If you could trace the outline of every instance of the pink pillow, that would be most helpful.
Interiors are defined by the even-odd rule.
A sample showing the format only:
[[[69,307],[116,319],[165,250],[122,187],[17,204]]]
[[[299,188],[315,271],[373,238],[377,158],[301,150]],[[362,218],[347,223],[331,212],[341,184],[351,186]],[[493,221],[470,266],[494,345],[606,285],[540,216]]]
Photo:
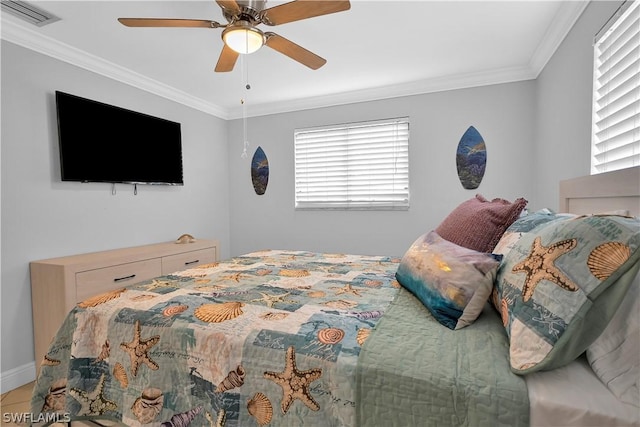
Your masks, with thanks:
[[[449,214],[435,230],[441,237],[455,244],[480,252],[491,252],[497,244],[506,230],[519,216],[529,201],[519,198],[512,203],[504,199],[498,198],[489,201],[478,193],[475,197],[462,203]]]

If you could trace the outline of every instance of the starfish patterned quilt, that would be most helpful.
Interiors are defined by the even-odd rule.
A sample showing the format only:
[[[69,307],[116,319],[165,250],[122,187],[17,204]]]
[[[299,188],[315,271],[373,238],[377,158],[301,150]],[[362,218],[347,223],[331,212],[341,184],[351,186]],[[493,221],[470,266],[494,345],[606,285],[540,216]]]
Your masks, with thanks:
[[[356,424],[355,380],[357,361],[363,343],[398,293],[399,283],[394,279],[399,260],[388,257],[322,254],[298,251],[263,251],[157,278],[85,300],[69,313],[45,356],[32,398],[32,413],[45,415],[60,414],[73,419],[107,419],[129,426],[254,426],[275,425],[352,426]]]

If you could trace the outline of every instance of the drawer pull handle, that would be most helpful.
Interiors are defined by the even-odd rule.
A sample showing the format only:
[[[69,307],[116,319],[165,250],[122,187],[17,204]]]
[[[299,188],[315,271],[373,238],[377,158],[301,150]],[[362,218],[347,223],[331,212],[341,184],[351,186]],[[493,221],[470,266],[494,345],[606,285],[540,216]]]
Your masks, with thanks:
[[[185,265],[189,265],[194,264],[199,262],[199,259],[197,260],[185,262]]]
[[[118,282],[131,279],[135,277],[137,275],[133,274],[132,275],[123,277],[117,278],[114,279],[114,282]]]

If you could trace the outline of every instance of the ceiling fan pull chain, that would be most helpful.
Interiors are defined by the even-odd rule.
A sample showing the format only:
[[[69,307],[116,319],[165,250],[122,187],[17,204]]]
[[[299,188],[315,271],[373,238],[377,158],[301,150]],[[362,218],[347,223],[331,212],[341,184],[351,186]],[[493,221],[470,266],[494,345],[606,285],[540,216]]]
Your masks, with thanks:
[[[243,125],[243,151],[240,158],[247,158],[248,154],[247,152],[249,145],[248,135],[247,116],[247,104],[245,98],[241,98],[242,109]],[[248,82],[248,66],[247,62],[246,55],[241,55],[241,65],[243,80],[246,90],[250,90],[250,85]]]

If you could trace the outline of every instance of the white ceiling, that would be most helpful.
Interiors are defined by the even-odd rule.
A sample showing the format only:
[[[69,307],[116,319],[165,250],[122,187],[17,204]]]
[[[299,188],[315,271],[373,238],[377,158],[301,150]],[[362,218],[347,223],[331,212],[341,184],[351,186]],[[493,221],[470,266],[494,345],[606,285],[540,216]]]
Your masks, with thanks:
[[[213,71],[222,48],[221,29],[181,28],[128,28],[116,21],[120,17],[184,18],[214,20],[226,24],[219,6],[212,0],[186,1],[48,1],[29,2],[61,18],[56,22],[39,28],[6,13],[2,13],[2,38],[29,48],[114,78],[226,119],[242,117],[241,99],[246,99],[245,112],[248,116],[489,84],[531,79],[536,77],[586,6],[586,1],[519,0],[501,1],[407,1],[351,0],[351,10],[262,29],[275,32],[325,58],[328,64],[314,71],[265,46],[253,55],[241,56],[231,73],[217,73]],[[266,7],[272,7],[284,1],[269,1]]]

